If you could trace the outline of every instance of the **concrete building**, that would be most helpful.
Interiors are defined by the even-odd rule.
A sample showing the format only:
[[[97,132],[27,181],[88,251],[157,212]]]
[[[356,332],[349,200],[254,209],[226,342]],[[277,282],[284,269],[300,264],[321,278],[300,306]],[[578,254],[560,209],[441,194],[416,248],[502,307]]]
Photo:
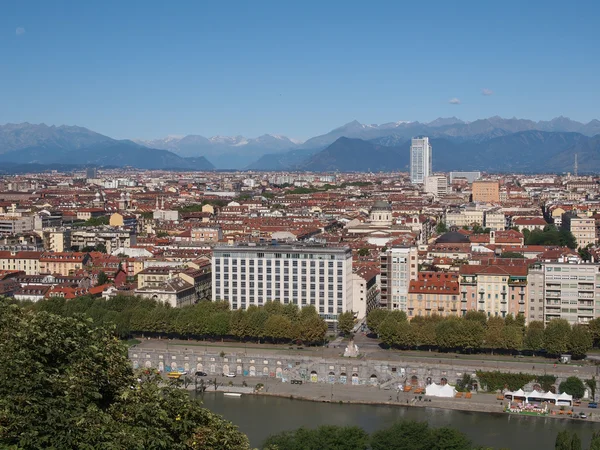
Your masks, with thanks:
[[[453,226],[461,228],[464,227],[470,227],[476,224],[483,227],[485,223],[485,211],[482,209],[478,209],[470,207],[458,210],[448,211],[445,214],[445,222],[448,227]]]
[[[410,281],[408,296],[408,310],[407,314],[409,319],[418,316],[425,316],[438,315],[443,317],[452,316],[458,316],[462,315],[461,308],[461,302],[459,290],[459,279],[458,274],[454,273],[434,272],[419,272],[417,280]]]
[[[449,174],[450,184],[452,184],[455,178],[465,178],[468,182],[469,183],[473,183],[473,182],[481,177],[481,172],[450,172]]]
[[[426,178],[432,175],[432,148],[427,137],[422,137],[418,138],[413,138],[411,142],[410,153],[410,171],[411,183],[416,184],[423,184]]]
[[[107,253],[112,253],[115,249],[123,247],[127,248],[136,245],[136,235],[133,230],[125,229],[115,229],[104,228],[100,229],[91,229],[73,230],[71,233],[71,246],[81,249],[88,247],[94,247],[100,244],[105,245]]]
[[[177,263],[177,267],[157,266],[145,268],[137,273],[138,281],[138,288],[157,287],[175,276],[177,273],[182,271],[182,270]]]
[[[490,228],[491,231],[501,231],[505,230],[506,226],[506,215],[498,208],[493,208],[486,211],[484,218],[484,228]]]
[[[449,190],[447,177],[442,175],[436,175],[434,176],[429,176],[425,178],[425,184],[424,186],[425,192],[432,194],[436,198],[438,198],[447,195]]]
[[[34,230],[34,216],[21,216],[5,215],[0,217],[0,234],[17,234],[21,233],[30,232]]]
[[[562,318],[567,320],[572,324],[584,324],[595,318],[600,316],[600,287],[600,264],[592,264],[544,263],[537,269],[543,271],[544,277],[544,296],[545,302],[544,319],[546,323],[555,318]]]
[[[528,307],[526,317],[528,323],[532,321],[544,321],[545,301],[544,297],[545,293],[544,276],[544,272],[542,264],[536,264],[529,267],[527,279],[528,287],[529,304]]]
[[[212,227],[207,227],[191,228],[191,242],[217,242],[223,239],[223,235],[222,230],[220,226],[210,226]]]
[[[578,248],[583,248],[589,245],[595,245],[598,241],[596,234],[595,218],[585,216],[581,217],[574,213],[569,212],[562,215],[562,228],[571,232],[576,239]]]
[[[353,311],[358,319],[364,318],[371,310],[379,306],[379,296],[380,292],[377,280],[378,271],[359,268],[352,274],[353,304]]]
[[[71,229],[50,229],[48,230],[44,230],[42,233],[44,244],[44,250],[52,252],[66,252],[71,250]]]
[[[411,280],[416,280],[418,273],[418,251],[416,247],[393,247],[386,250],[380,257],[381,279],[381,297],[380,304],[382,308],[395,309],[406,311],[408,310],[408,296],[409,284]]]
[[[494,203],[500,203],[500,189],[499,182],[495,180],[477,180],[472,183],[472,198],[473,202]]]
[[[212,300],[227,300],[233,309],[245,309],[251,305],[260,305],[269,300],[278,300],[285,304],[293,303],[299,306],[313,305],[330,326],[334,327],[340,313],[353,310],[352,285],[352,256],[351,249],[347,247],[329,247],[318,245],[286,244],[282,245],[252,245],[218,246],[213,249],[212,272],[213,281]]]

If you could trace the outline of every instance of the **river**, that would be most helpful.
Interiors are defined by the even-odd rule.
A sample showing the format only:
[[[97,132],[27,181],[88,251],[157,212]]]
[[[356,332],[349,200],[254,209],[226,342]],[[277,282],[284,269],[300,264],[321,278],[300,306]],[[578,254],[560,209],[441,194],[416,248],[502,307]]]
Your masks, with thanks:
[[[426,421],[433,427],[449,426],[464,432],[477,445],[491,446],[496,449],[525,450],[553,450],[557,432],[566,428],[577,432],[582,440],[584,450],[588,447],[592,433],[600,428],[597,423],[588,422],[584,419],[576,420],[532,417],[436,409],[432,408],[324,403],[256,395],[244,395],[240,398],[224,397],[222,393],[207,392],[203,397],[204,406],[212,411],[221,415],[238,426],[240,430],[248,435],[251,445],[259,448],[270,434],[302,427],[314,428],[323,425],[357,425],[370,432],[387,427],[400,420]]]

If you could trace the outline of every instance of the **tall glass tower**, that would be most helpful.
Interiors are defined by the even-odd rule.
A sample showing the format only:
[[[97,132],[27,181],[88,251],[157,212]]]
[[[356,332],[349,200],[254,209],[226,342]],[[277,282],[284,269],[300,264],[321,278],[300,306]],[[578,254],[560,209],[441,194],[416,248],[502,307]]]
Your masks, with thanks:
[[[410,171],[411,183],[416,184],[423,184],[426,178],[432,174],[432,148],[427,137],[421,137],[417,138],[413,138],[411,142],[410,155]]]

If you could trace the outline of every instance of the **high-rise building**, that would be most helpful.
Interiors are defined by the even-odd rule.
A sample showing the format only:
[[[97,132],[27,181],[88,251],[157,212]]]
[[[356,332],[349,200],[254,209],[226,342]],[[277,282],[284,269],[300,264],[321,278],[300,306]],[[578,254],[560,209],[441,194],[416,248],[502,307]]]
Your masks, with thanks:
[[[424,186],[426,192],[431,194],[438,198],[447,194],[448,194],[448,181],[446,176],[440,175],[442,176],[426,176]]]
[[[413,138],[411,142],[410,155],[410,171],[411,183],[416,184],[423,184],[426,178],[432,175],[432,148],[427,137],[421,137],[417,138]]]
[[[381,256],[380,262],[381,272],[381,294],[380,305],[382,308],[402,310],[406,312],[408,309],[407,298],[408,300],[409,285],[411,280],[416,280],[418,276],[418,251],[416,247],[393,247],[386,250]]]
[[[498,180],[477,180],[472,183],[472,198],[473,202],[495,203],[499,203],[500,199],[500,186]]]
[[[350,247],[327,247],[320,245],[285,244],[281,245],[251,245],[217,246],[213,249],[212,272],[213,281],[212,300],[227,300],[233,309],[245,309],[251,305],[262,305],[269,300],[277,300],[284,304],[292,303],[302,307],[312,304],[333,329],[340,313],[353,310],[352,254]]]

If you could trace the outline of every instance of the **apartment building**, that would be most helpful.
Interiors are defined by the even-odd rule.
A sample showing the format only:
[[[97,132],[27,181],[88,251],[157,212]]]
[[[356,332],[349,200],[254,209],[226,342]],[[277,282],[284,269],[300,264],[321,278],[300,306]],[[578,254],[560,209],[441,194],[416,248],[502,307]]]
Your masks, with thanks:
[[[528,286],[528,295],[529,299],[526,317],[528,322],[535,321],[544,321],[545,301],[544,297],[545,293],[543,264],[536,264],[529,267],[527,280]]]
[[[543,284],[545,304],[544,317],[545,322],[558,318],[566,319],[572,324],[584,324],[595,318],[600,316],[600,264],[592,264],[544,263],[538,268],[543,272],[544,280]]]
[[[5,215],[0,217],[0,234],[16,234],[30,232],[34,230],[34,216],[19,216]]]
[[[590,244],[595,245],[598,241],[596,234],[595,218],[585,216],[581,217],[576,214],[571,212],[567,212],[562,215],[562,228],[571,232],[576,239],[578,247],[583,248]]]
[[[217,226],[212,227],[207,227],[191,228],[191,242],[217,242],[223,239],[223,235],[221,227]]]
[[[462,265],[459,269],[461,293],[462,311],[473,310],[483,311],[490,317],[505,317],[509,314],[515,316],[519,314],[526,315],[528,299],[527,294],[527,265]]]
[[[481,209],[469,208],[459,210],[449,211],[445,212],[445,222],[447,226],[465,227],[469,227],[475,224],[482,226],[485,224],[485,211]]]
[[[425,192],[432,194],[436,198],[444,196],[449,192],[448,180],[446,176],[442,175],[438,175],[434,176],[427,176],[425,179],[424,188]]]
[[[418,279],[418,251],[416,247],[393,247],[388,249],[381,255],[380,260],[381,294],[380,305],[382,308],[403,310],[408,312],[408,294],[410,281]]]
[[[472,198],[473,202],[494,203],[500,203],[500,186],[498,181],[494,180],[477,180],[472,183]]]
[[[409,283],[407,314],[409,319],[418,316],[429,316],[433,315],[448,316],[457,316],[462,315],[461,306],[461,299],[459,289],[459,276],[455,273],[433,272],[419,272],[417,280],[413,280]]]
[[[49,229],[42,232],[44,244],[44,248],[46,251],[57,252],[66,252],[71,250],[71,229]]]
[[[103,228],[95,230],[91,229],[75,230],[71,232],[71,245],[81,250],[87,247],[94,247],[100,244],[105,245],[108,254],[119,248],[127,248],[136,245],[136,235],[134,231],[126,229],[111,229]]]
[[[179,267],[159,266],[152,266],[137,272],[138,282],[138,288],[156,287],[174,277],[177,273],[183,271]]]
[[[43,253],[39,258],[39,273],[59,274],[65,276],[84,267],[89,262],[90,257],[88,253],[74,252],[61,252],[59,253]]]
[[[25,272],[26,275],[36,275],[40,273],[40,258],[42,254],[41,252],[31,251],[22,251],[18,252],[14,251],[0,251],[0,270],[16,270]]]
[[[245,309],[251,305],[260,305],[269,300],[278,300],[285,304],[292,303],[300,306],[313,305],[333,329],[339,314],[353,309],[352,286],[352,256],[351,249],[347,247],[327,247],[322,245],[294,244],[249,245],[217,246],[213,249],[212,272],[212,300],[227,300],[233,309]]]
[[[352,273],[353,302],[353,306],[352,310],[357,318],[362,319],[373,309],[379,306],[379,296],[380,292],[378,283],[377,282],[378,270],[364,268],[359,268]]]

